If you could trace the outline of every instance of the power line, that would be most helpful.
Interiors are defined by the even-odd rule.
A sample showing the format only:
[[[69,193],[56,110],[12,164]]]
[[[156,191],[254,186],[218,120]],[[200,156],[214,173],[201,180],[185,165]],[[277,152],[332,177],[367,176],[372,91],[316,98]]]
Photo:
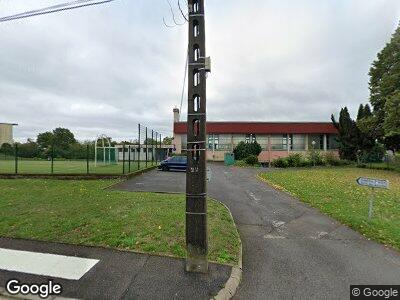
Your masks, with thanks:
[[[187,55],[186,59],[185,68],[183,84],[181,97],[180,110],[180,116],[182,113],[182,109],[184,96],[186,81],[188,65],[189,55],[189,46],[188,48]]]
[[[69,10],[80,8],[97,5],[114,1],[116,0],[105,0],[97,1],[93,2],[93,0],[81,0],[77,1],[69,2],[48,7],[36,10],[29,11],[22,13],[14,15],[4,17],[0,18],[0,22],[4,22],[9,21],[25,18],[42,15]]]

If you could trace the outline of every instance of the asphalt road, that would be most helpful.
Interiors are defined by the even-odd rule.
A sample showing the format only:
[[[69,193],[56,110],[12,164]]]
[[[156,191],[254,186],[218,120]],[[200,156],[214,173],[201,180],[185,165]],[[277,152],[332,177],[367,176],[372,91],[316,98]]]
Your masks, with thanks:
[[[232,212],[243,243],[243,278],[235,299],[349,299],[351,284],[400,284],[400,254],[372,241],[368,241],[361,235],[282,192],[276,190],[255,178],[260,169],[249,169],[228,167],[218,164],[210,164],[212,175],[208,188],[209,196],[219,200],[227,205]],[[166,173],[155,170],[121,184],[118,189],[137,191],[170,192],[185,192],[185,173],[170,172]]]
[[[0,270],[0,299],[6,298],[3,293],[8,281],[15,278],[24,284],[32,283],[41,284],[51,281],[62,286],[61,298],[54,297],[61,300],[67,298],[100,300],[119,299],[208,299],[219,292],[230,276],[231,267],[217,264],[210,264],[210,275],[191,274],[184,271],[185,260],[168,257],[144,254],[94,247],[88,247],[45,242],[0,238],[0,248],[37,252],[96,259],[100,261],[79,280],[71,280],[11,271]],[[36,297],[31,299],[40,299]]]

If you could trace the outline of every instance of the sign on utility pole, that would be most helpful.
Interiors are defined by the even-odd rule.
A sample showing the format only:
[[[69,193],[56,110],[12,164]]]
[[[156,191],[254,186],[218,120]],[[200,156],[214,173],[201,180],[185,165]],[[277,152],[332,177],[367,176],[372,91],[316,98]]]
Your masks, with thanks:
[[[186,271],[204,273],[208,271],[208,263],[207,259],[208,251],[207,221],[206,166],[206,75],[210,70],[210,60],[206,57],[205,40],[204,0],[188,0],[189,18],[188,72],[188,104],[187,127],[187,159],[188,163],[186,177],[186,244],[187,248]]]
[[[361,177],[356,180],[356,181],[358,185],[363,186],[370,187],[372,190],[371,196],[369,202],[369,212],[368,216],[369,220],[371,220],[373,215],[373,203],[375,196],[375,189],[378,188],[389,189],[389,181],[387,180],[368,178]]]

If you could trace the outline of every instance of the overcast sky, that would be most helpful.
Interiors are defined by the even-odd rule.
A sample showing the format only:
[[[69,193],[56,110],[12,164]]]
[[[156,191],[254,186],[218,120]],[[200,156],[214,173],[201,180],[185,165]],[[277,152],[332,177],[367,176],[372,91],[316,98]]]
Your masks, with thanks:
[[[136,137],[138,121],[165,134],[172,134],[172,108],[180,106],[187,40],[187,25],[168,29],[163,25],[162,18],[172,23],[167,2],[163,0],[117,0],[109,4],[4,23],[0,23],[0,122],[14,122],[20,124],[15,130],[16,140],[22,140],[59,126],[70,128],[79,139],[94,139],[97,134],[104,133],[116,139],[132,139]],[[208,120],[291,121],[329,121],[331,112],[336,114],[346,104],[354,114],[360,102],[368,102],[368,70],[376,55],[390,38],[400,19],[400,0],[262,0],[232,1],[206,0],[207,53],[212,59],[212,72],[208,78]],[[63,2],[43,0],[0,0],[0,17]],[[183,114],[187,113],[184,99]]]

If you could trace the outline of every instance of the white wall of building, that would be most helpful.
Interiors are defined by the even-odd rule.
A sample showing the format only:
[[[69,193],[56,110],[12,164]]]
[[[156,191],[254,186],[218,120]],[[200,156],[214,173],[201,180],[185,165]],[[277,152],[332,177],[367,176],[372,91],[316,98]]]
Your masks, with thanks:
[[[5,143],[12,144],[14,143],[13,136],[13,124],[8,124],[0,123],[0,146]]]

